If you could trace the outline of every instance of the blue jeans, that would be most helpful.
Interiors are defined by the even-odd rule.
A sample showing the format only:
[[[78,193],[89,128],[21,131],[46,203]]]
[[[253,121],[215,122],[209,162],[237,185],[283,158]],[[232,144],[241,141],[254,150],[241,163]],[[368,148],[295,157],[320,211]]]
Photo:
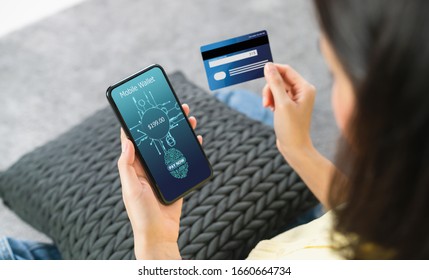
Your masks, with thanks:
[[[0,238],[0,260],[58,260],[62,258],[56,246],[49,244],[37,242],[29,241],[24,241],[11,238],[7,237]]]
[[[52,244],[41,243],[37,242],[19,240],[7,237],[0,239],[0,260],[21,260],[25,259],[30,260],[53,259],[61,259],[61,256],[56,246]],[[262,107],[262,98],[258,95],[245,90],[239,90],[229,91],[223,90],[215,93],[216,98],[223,102],[232,108],[242,113],[251,118],[261,122],[269,126],[273,127],[273,113],[268,109]],[[284,231],[308,222],[319,217],[323,214],[323,210],[320,204],[309,210],[292,220],[284,229]]]
[[[228,105],[230,107],[242,113],[248,117],[263,123],[269,126],[273,127],[273,112],[270,110],[262,106],[262,100],[261,96],[249,91],[243,90],[235,90],[233,91],[221,90],[214,93],[217,99]]]

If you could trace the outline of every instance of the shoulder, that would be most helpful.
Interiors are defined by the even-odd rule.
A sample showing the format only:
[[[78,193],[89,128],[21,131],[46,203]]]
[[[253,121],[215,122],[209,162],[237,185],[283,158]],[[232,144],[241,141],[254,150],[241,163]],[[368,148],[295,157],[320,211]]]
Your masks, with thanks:
[[[269,240],[262,240],[250,253],[247,259],[341,259],[341,256],[333,249],[331,238],[331,234],[333,227],[333,214],[331,210],[318,219],[285,232]]]

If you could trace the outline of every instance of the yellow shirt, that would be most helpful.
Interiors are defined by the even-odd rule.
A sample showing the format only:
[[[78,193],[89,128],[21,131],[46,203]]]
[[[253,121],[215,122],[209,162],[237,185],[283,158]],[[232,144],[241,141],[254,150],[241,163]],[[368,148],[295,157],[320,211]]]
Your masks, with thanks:
[[[262,259],[342,259],[340,255],[333,249],[331,239],[331,232],[333,228],[333,213],[329,211],[321,217],[313,221],[287,231],[269,240],[264,240],[258,243],[256,247],[251,251],[247,259],[251,260]]]

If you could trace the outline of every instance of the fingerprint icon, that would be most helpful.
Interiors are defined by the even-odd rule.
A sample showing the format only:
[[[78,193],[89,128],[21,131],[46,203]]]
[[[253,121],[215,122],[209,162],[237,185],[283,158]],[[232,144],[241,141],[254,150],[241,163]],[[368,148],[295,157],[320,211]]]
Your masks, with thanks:
[[[171,148],[166,151],[164,155],[164,159],[167,169],[173,177],[180,179],[184,178],[187,176],[188,170],[188,164],[186,159],[182,152],[175,148]]]

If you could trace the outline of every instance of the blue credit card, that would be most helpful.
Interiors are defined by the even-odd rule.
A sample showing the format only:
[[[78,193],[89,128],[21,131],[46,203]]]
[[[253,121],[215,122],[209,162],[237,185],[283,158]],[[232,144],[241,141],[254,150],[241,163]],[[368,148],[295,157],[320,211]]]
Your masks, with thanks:
[[[200,47],[210,90],[214,90],[240,83],[259,78],[264,77],[264,65],[268,62],[273,62],[267,31],[261,31],[238,37]]]

